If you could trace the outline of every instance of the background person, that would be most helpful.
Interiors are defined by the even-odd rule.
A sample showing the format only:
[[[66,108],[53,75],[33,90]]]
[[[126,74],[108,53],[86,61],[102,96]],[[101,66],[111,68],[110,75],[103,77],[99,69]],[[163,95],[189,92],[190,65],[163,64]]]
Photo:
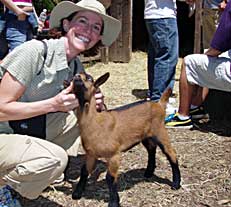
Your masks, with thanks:
[[[11,10],[20,18],[26,15],[27,13],[25,12],[20,8],[14,4],[12,0],[1,0],[0,3],[0,46],[0,61],[4,58],[8,51],[8,44],[5,38],[5,10],[4,5],[9,9]]]
[[[231,38],[230,34],[231,30],[231,2],[228,3],[221,17],[220,23],[215,33],[209,49],[205,54],[194,54],[186,56],[183,61],[180,78],[180,99],[178,112],[170,115],[166,119],[166,127],[173,128],[192,128],[193,126],[192,117],[195,115],[199,117],[204,115],[204,111],[201,105],[205,99],[209,91],[204,92],[202,88],[208,88],[231,92],[231,59],[223,56],[218,56],[222,53],[227,51],[231,49]]]
[[[226,3],[226,1],[224,0],[203,0],[202,22],[202,37],[203,49],[207,49],[210,47],[210,43],[216,30],[219,23],[220,16],[225,7]]]
[[[16,47],[23,43],[32,39],[34,35],[34,30],[35,32],[38,27],[38,21],[36,17],[35,10],[32,4],[32,0],[13,0],[14,4],[21,8],[23,11],[27,12],[27,16],[26,14],[18,16],[15,12],[9,9],[6,9],[5,15],[6,25],[6,39],[8,43],[9,47],[9,52],[10,52]]]
[[[148,33],[149,38],[148,49],[148,89],[149,87],[148,95],[151,101],[157,102],[160,98],[165,89],[169,87],[173,89],[174,85],[174,80],[176,65],[178,61],[178,47],[179,43],[178,38],[178,32],[176,16],[176,1],[172,0],[145,0],[144,18]],[[168,104],[166,111],[168,113],[172,113],[171,109],[172,107]]]

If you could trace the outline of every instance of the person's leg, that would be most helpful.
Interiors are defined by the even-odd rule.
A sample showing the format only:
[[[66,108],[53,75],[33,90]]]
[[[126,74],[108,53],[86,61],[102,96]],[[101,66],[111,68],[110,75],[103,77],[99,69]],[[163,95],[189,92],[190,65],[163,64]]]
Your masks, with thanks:
[[[185,66],[185,64],[183,60],[181,71],[180,77],[179,90],[179,99],[180,97],[179,108],[178,113],[182,115],[183,116],[188,116],[189,114],[189,109],[191,104],[193,91],[193,85],[189,84],[187,80]]]
[[[148,97],[151,98],[152,90],[153,90],[152,88],[154,77],[154,63],[155,53],[152,42],[151,41],[151,33],[149,33],[149,40],[147,52],[147,68],[148,84]],[[148,28],[151,27],[151,23],[150,20],[146,20],[146,26],[148,30],[149,30]]]
[[[48,141],[28,136],[13,134],[1,134],[0,137],[0,186],[8,185],[24,197],[31,199],[34,199],[38,197],[44,189],[62,174],[66,166],[67,162],[67,155],[65,151],[60,147]]]
[[[175,69],[178,59],[178,35],[177,24],[176,19],[172,18],[168,18],[164,19],[154,19],[146,20],[146,24],[149,36],[150,42],[152,46],[152,53],[153,55],[149,55],[149,58],[155,58],[148,61],[149,65],[148,70],[150,75],[152,72],[152,77],[153,81],[151,82],[149,78],[149,85],[151,92],[151,100],[155,101],[159,100],[162,94],[167,87],[173,87],[173,82],[175,73]]]
[[[198,86],[197,88],[195,85],[192,97],[191,105],[196,106],[201,106],[205,100],[209,92],[209,89],[205,87],[202,87],[204,88]]]
[[[219,17],[219,15],[218,10],[208,9],[203,9],[202,22],[203,27],[202,28],[203,46],[204,49],[208,49],[210,47],[210,43],[212,39],[214,33],[215,33],[217,25],[218,25]]]
[[[80,142],[81,144],[80,138],[80,134],[77,122],[77,120],[76,116],[72,110],[71,112],[67,113],[61,113],[63,112],[57,113],[52,113],[47,115],[46,124],[47,128],[46,133],[46,139],[60,146],[67,151],[68,155],[73,156],[77,156],[79,148]]]
[[[166,126],[173,127],[179,127],[185,128],[192,124],[189,116],[189,112],[190,106],[192,102],[192,96],[194,93],[194,89],[199,87],[210,88],[226,91],[231,91],[231,82],[230,63],[230,59],[222,57],[210,57],[206,55],[202,54],[195,54],[193,55],[189,55],[184,58],[180,80],[180,101],[178,113],[169,115],[166,119]],[[208,90],[204,89],[204,91],[200,92],[198,96],[200,96],[197,100],[203,101],[208,93]],[[197,104],[201,104],[199,101]]]

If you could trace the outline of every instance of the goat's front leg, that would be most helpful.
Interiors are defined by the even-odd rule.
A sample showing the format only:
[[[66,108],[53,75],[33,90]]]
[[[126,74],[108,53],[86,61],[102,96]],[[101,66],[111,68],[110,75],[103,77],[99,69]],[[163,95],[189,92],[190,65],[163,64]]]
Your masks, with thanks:
[[[72,199],[80,199],[82,196],[82,194],[85,188],[87,180],[89,174],[86,168],[86,164],[85,163],[81,169],[81,172],[80,179],[78,183],[73,191],[72,195]]]
[[[143,139],[142,143],[145,147],[148,153],[148,162],[147,167],[144,174],[145,177],[148,178],[152,177],[155,169],[156,167],[156,150],[157,146],[155,142],[151,139],[153,138],[148,138],[144,140]]]
[[[106,177],[107,184],[109,189],[109,202],[108,207],[118,207],[120,206],[119,201],[118,187],[117,182],[118,170],[120,162],[120,155],[118,154],[114,156],[108,161],[108,171]]]
[[[81,173],[79,182],[78,183],[73,191],[72,195],[72,199],[80,199],[82,196],[82,194],[85,189],[86,183],[87,183],[88,175],[91,173],[95,166],[96,159],[92,157],[88,156],[87,157],[86,162],[81,169]]]

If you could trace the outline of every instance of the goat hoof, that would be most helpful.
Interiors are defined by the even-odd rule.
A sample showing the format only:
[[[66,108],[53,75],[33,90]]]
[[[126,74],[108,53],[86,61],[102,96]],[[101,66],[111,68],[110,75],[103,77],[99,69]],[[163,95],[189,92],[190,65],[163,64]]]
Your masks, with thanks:
[[[173,183],[171,189],[173,190],[177,190],[181,187],[180,184],[176,183]]]
[[[78,192],[79,191],[74,191],[72,194],[72,198],[73,200],[77,200],[81,198],[82,197],[82,193]]]
[[[153,173],[149,171],[145,171],[144,176],[146,178],[151,178],[153,175]]]
[[[120,207],[120,204],[117,202],[109,202],[108,207]]]

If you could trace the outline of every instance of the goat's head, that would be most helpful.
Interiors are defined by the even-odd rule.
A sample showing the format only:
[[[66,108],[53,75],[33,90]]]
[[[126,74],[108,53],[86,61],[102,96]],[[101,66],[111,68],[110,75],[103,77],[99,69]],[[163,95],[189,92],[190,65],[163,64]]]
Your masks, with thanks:
[[[94,80],[92,76],[84,72],[82,72],[75,75],[72,80],[73,84],[73,92],[76,96],[78,98],[81,109],[85,106],[85,104],[89,103],[92,97],[99,89],[99,86],[106,82],[109,77],[110,74],[109,73],[105,73],[105,74],[101,76],[95,81]]]

